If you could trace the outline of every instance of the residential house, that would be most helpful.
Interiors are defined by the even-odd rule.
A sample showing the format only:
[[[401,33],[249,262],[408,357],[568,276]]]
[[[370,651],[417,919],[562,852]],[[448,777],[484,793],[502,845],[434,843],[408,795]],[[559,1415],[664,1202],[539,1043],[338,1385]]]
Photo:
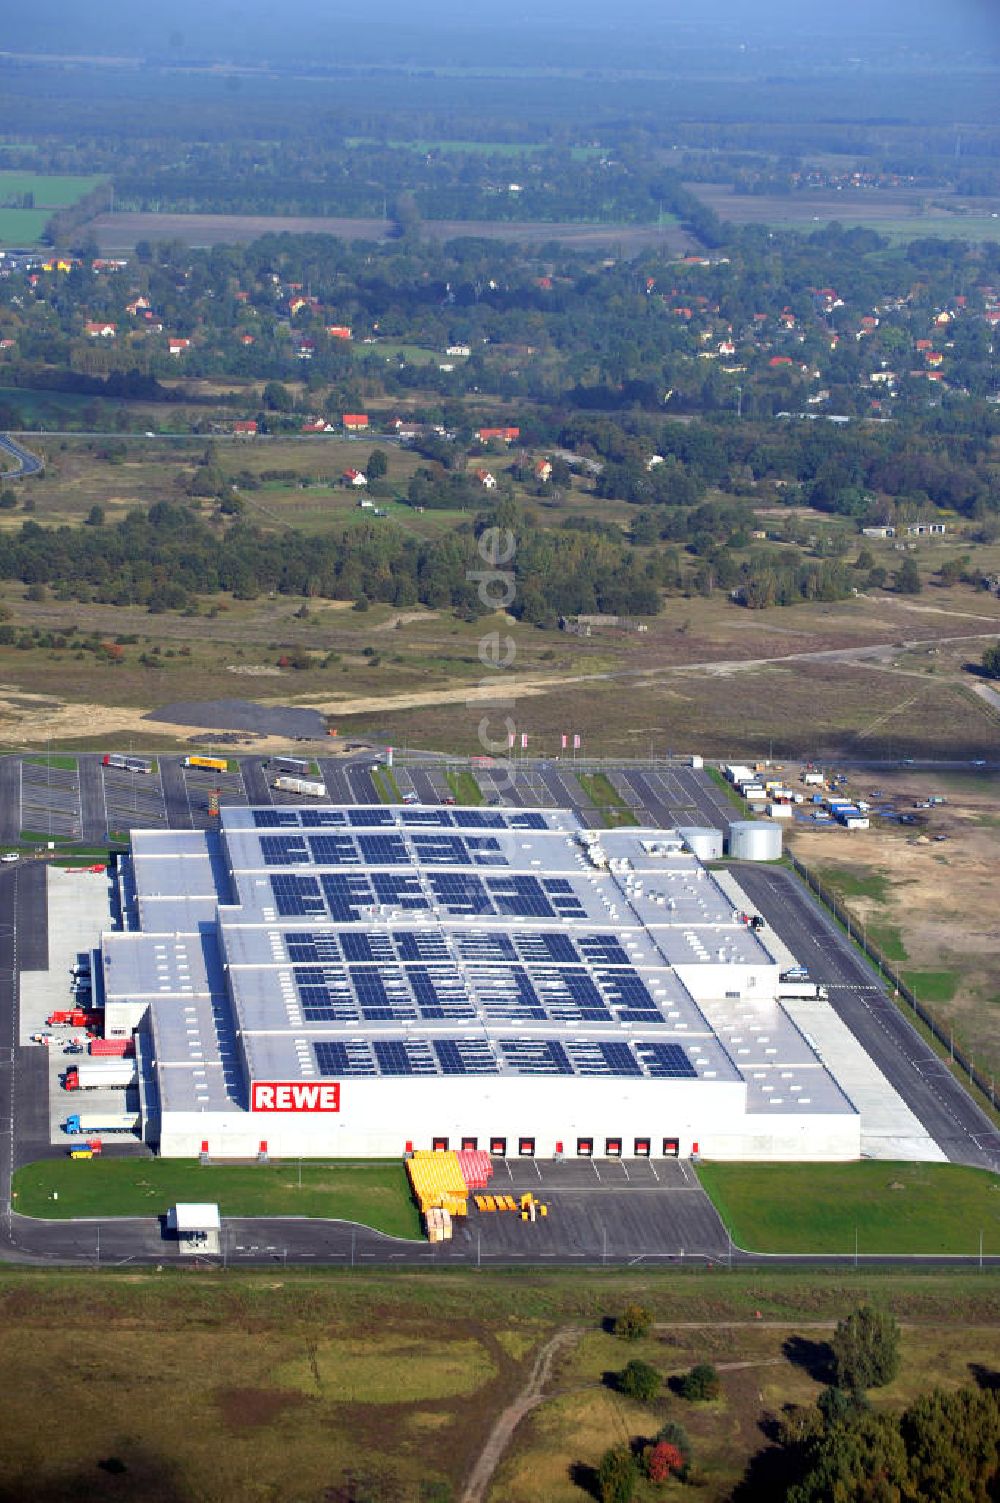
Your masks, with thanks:
[[[546,459],[540,459],[533,464],[533,471],[535,479],[542,483],[547,483],[551,478],[553,467],[550,461]]]
[[[170,338],[168,342],[168,353],[173,356],[179,356],[190,348],[192,342],[187,338]]]
[[[479,485],[488,490],[492,490],[496,488],[497,484],[496,476],[491,471],[484,469],[477,469],[474,473],[474,477]]]
[[[236,420],[233,424],[233,431],[234,435],[243,437],[256,436],[258,432],[258,424],[256,420]]]
[[[471,347],[465,344],[450,345],[446,349],[446,355],[454,357],[467,357],[471,355]]]
[[[347,468],[342,475],[342,480],[347,487],[361,488],[367,486],[367,478],[364,473],[354,468]]]
[[[352,331],[349,326],[335,325],[327,326],[326,332],[329,337],[349,341],[352,339]]]
[[[321,417],[308,420],[301,425],[300,431],[304,434],[323,434],[335,431],[335,426]]]
[[[85,322],[84,331],[88,337],[95,338],[113,339],[116,337],[117,327],[113,322]]]
[[[947,532],[946,524],[942,522],[920,522],[906,526],[907,536],[915,537],[932,536],[942,536]]]
[[[894,526],[888,525],[872,526],[862,528],[862,536],[874,539],[890,539],[896,537],[896,530]]]
[[[349,432],[360,432],[367,431],[370,425],[368,414],[342,414],[342,425],[345,430]]]
[[[484,427],[477,430],[474,436],[478,441],[485,444],[495,439],[508,444],[520,439],[520,427],[507,426],[505,427]]]

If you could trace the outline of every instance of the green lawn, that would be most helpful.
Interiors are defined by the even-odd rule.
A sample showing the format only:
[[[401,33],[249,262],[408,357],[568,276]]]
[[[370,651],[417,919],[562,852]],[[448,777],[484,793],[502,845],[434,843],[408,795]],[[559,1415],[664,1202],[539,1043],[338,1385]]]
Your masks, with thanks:
[[[948,1003],[953,999],[958,988],[959,982],[958,973],[951,971],[935,971],[903,970],[900,975],[921,1003]]]
[[[477,806],[483,805],[484,797],[476,779],[470,771],[463,770],[446,772],[446,780],[448,785],[459,804]]]
[[[403,1162],[301,1161],[263,1165],[205,1165],[189,1160],[100,1159],[76,1162],[67,1158],[38,1161],[18,1169],[14,1182],[15,1206],[21,1214],[47,1219],[104,1216],[157,1216],[177,1201],[217,1201],[224,1216],[302,1216],[355,1221],[397,1237],[416,1238],[420,1235],[419,1216],[411,1197]]]
[[[950,1164],[915,1164],[865,1160],[846,1164],[761,1164],[702,1162],[697,1174],[739,1247],[763,1253],[853,1253],[856,1239],[860,1253],[913,1254],[977,1253],[982,1230],[984,1254],[1000,1255],[1000,1177],[983,1170]]]
[[[23,758],[24,762],[60,770],[77,771],[78,761],[76,756],[52,753],[54,754],[31,755]]]
[[[851,871],[835,867],[815,868],[815,874],[825,888],[829,888],[841,898],[858,897],[867,897],[878,903],[883,903],[888,899],[890,885],[889,878],[883,873]]]
[[[592,774],[577,774],[578,781],[593,805],[601,811],[605,826],[609,828],[638,825],[637,817],[614,787],[606,775],[602,773]]]

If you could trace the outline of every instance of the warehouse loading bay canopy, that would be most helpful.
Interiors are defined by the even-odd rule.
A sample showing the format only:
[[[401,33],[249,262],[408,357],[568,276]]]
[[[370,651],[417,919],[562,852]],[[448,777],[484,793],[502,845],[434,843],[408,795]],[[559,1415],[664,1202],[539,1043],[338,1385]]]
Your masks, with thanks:
[[[399,1156],[409,1147],[474,1146],[506,1154],[640,1153],[773,1158],[850,1158],[860,1153],[859,1114],[778,1000],[778,963],[677,833],[658,829],[586,830],[571,811],[387,805],[332,807],[222,808],[218,832],[136,831],[120,875],[126,928],[101,937],[106,1032],[117,1037],[136,1031],[143,1136],[168,1156]]]

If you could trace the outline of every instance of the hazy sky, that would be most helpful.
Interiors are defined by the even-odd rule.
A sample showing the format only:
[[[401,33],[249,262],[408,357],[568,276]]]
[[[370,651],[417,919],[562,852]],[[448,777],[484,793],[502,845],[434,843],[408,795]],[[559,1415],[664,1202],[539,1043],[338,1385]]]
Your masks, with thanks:
[[[558,64],[561,37],[575,56],[583,43],[592,44],[594,66],[601,64],[601,35],[613,36],[618,44],[633,43],[637,67],[650,43],[742,43],[752,50],[808,44],[843,55],[873,49],[937,49],[950,56],[978,51],[995,56],[1000,48],[1000,0],[612,0],[513,0],[501,6],[496,0],[371,0],[363,6],[338,0],[172,0],[156,5],[133,0],[37,0],[29,5],[6,5],[0,50],[129,55],[157,54],[225,58],[377,60],[392,62],[412,56],[415,44],[425,60],[432,63],[436,45],[477,36],[483,40],[482,62],[488,62],[491,34],[507,56],[512,43],[522,42],[529,63],[533,48],[543,45],[546,63]]]

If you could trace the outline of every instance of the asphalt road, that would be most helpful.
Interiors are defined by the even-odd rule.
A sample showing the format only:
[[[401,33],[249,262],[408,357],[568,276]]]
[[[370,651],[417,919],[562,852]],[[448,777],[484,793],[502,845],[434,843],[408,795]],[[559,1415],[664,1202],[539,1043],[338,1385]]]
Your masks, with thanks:
[[[0,758],[0,843],[7,843],[17,841],[20,835],[21,823],[20,813],[21,807],[21,795],[20,791],[21,767],[19,758]]]
[[[178,757],[159,757],[159,763],[168,827],[175,829],[191,829],[194,824],[183,771]]]
[[[0,449],[15,460],[16,467],[12,470],[6,470],[3,476],[4,480],[20,478],[40,473],[44,468],[43,461],[16,442],[8,435],[0,434]]]
[[[81,838],[84,843],[98,843],[108,839],[108,820],[100,754],[82,755],[78,758],[79,791],[81,811]]]
[[[753,903],[815,981],[827,986],[831,1005],[950,1160],[1000,1171],[1000,1133],[921,1037],[888,994],[883,983],[829,915],[821,909],[794,874],[782,868],[741,864],[733,873]]]

